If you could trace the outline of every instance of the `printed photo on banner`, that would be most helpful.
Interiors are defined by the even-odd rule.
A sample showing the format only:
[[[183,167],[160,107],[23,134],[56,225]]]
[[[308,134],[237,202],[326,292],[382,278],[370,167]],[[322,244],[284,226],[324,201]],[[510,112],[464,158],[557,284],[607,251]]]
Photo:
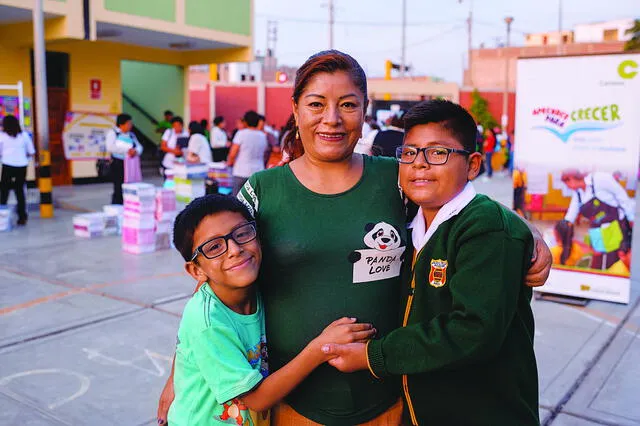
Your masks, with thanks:
[[[515,157],[513,179],[513,208],[520,214],[533,222],[543,234],[553,254],[553,269],[547,285],[537,291],[628,303],[631,271],[632,236],[635,218],[640,134],[640,107],[636,99],[640,83],[633,73],[620,72],[623,68],[640,64],[640,55],[619,55],[608,55],[555,58],[524,59],[518,60]]]
[[[97,159],[108,158],[110,154],[106,152],[106,136],[109,130],[115,126],[116,119],[116,115],[112,114],[87,113],[79,112],[67,112],[65,119],[65,125],[63,131],[63,142],[65,157],[69,160],[93,160]]]

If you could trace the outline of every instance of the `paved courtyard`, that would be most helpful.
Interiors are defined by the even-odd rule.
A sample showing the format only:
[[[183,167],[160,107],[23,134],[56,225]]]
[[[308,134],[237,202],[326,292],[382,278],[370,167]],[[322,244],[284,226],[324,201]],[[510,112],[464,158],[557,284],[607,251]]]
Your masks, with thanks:
[[[183,262],[176,251],[163,251],[140,255],[122,253],[118,236],[93,239],[74,238],[71,219],[79,211],[98,210],[108,202],[111,190],[108,184],[54,188],[55,218],[43,220],[33,211],[27,227],[0,234],[0,425],[154,425],[158,397],[169,371],[180,314],[193,288],[193,282],[182,270]],[[557,426],[586,425],[640,425],[640,268],[636,267],[632,280],[631,301],[629,305],[592,301],[582,307],[537,300],[533,302],[536,319],[536,348],[540,377],[540,410],[542,423]],[[488,183],[477,183],[477,189],[509,204],[511,187],[509,179],[499,176]],[[636,255],[633,264],[640,263]]]

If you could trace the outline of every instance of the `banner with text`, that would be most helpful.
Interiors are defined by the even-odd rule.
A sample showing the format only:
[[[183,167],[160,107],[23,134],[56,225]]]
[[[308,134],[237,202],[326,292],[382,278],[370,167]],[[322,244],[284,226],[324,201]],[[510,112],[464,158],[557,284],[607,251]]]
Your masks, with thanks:
[[[640,142],[640,54],[613,54],[588,56],[520,59],[517,66],[516,121],[513,186],[515,210],[531,220],[542,232],[553,254],[553,269],[546,285],[536,290],[542,292],[625,303],[629,303],[632,242]]]
[[[115,127],[116,119],[116,115],[112,114],[87,113],[77,112],[67,112],[65,119],[65,125],[63,131],[63,141],[65,157],[69,160],[92,160],[105,158],[109,158],[110,154],[106,150],[105,140],[108,131]]]

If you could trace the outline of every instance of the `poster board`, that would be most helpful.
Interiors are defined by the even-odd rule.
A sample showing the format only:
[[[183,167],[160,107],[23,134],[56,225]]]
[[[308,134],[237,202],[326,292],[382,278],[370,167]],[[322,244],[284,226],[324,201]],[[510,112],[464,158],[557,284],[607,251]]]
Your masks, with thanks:
[[[107,114],[76,112],[67,112],[65,119],[65,125],[63,131],[63,143],[65,156],[67,160],[93,160],[98,159],[107,158],[111,155],[106,152],[106,138],[107,132],[115,127],[116,119],[116,114]]]
[[[554,255],[554,264],[548,282],[536,291],[623,303],[628,303],[630,290],[631,229],[635,218],[635,196],[640,148],[640,54],[614,54],[608,55],[519,59],[517,64],[516,125],[514,168],[514,208],[530,219],[542,232]]]

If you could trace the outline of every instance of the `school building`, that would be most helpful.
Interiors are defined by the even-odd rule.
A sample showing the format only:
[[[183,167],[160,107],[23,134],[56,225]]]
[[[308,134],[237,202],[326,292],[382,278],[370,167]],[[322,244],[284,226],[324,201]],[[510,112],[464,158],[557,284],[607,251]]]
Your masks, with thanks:
[[[164,109],[171,109],[186,120],[190,118],[188,76],[188,65],[249,61],[253,59],[253,0],[44,0],[44,8],[50,141],[53,183],[59,185],[92,180],[96,175],[95,161],[67,161],[63,155],[62,132],[67,111],[117,114],[123,111],[131,114],[138,129],[151,139],[156,139],[154,120],[161,120]],[[33,70],[33,0],[0,0],[0,87],[23,85],[23,105],[17,106],[17,90],[9,89],[0,90],[0,115],[16,112],[17,107],[24,111],[26,129],[35,130],[33,113],[35,109]],[[30,178],[35,176],[31,169]]]

